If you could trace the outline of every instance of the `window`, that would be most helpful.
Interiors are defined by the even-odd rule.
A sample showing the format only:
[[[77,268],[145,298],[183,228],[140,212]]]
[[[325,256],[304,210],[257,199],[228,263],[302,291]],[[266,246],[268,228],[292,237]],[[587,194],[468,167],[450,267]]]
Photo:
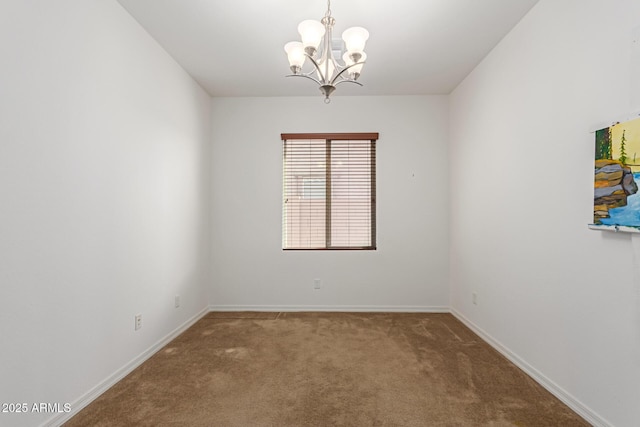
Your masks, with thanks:
[[[379,133],[346,133],[342,134],[282,134],[283,146],[283,249],[376,249],[376,153],[375,146]]]

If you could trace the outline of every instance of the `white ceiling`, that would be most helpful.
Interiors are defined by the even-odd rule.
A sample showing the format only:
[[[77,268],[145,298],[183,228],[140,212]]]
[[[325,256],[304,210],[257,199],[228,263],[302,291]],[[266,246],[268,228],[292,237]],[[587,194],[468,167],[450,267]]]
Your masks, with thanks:
[[[332,15],[335,19],[334,38],[339,38],[343,30],[352,26],[361,26],[369,29],[370,37],[365,50],[369,56],[359,81],[365,86],[341,84],[334,95],[385,95],[446,94],[452,91],[480,61],[539,0],[333,0],[331,4]],[[320,94],[315,84],[307,79],[285,77],[290,71],[283,47],[286,42],[299,39],[297,24],[304,19],[321,19],[326,10],[326,0],[118,0],[133,17],[213,96],[296,96]]]

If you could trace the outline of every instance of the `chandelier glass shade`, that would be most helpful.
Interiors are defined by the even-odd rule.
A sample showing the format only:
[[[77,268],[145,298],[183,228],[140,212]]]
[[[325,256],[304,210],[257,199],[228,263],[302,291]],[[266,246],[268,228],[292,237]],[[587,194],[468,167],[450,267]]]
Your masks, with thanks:
[[[321,21],[309,20],[302,21],[297,27],[302,41],[294,41],[287,43],[284,47],[292,73],[286,77],[304,77],[317,83],[321,92],[325,97],[325,103],[331,102],[329,97],[333,92],[338,84],[347,82],[363,86],[357,80],[360,75],[367,56],[364,51],[365,45],[369,37],[368,31],[361,27],[350,27],[341,34],[346,50],[339,63],[334,56],[332,42],[332,31],[336,20],[331,15],[330,0],[327,1],[327,11]],[[303,72],[303,67],[308,59],[314,68],[308,72]]]

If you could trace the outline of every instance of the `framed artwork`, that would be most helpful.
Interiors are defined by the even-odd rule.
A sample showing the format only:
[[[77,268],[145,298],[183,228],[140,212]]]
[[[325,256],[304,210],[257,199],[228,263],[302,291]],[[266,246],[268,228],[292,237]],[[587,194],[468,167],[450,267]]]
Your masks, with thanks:
[[[640,232],[640,194],[638,190],[638,184],[640,180],[640,117],[626,122],[618,123],[595,132],[594,194],[593,223],[591,228],[600,229],[611,229],[615,231]]]

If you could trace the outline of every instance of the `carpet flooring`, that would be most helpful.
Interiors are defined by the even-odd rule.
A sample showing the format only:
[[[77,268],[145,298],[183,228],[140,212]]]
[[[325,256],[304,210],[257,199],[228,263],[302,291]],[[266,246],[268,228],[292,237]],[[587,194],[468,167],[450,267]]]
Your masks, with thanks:
[[[67,422],[66,426],[416,426],[589,426],[585,421],[498,353],[450,314],[368,313],[210,313],[195,324]]]

